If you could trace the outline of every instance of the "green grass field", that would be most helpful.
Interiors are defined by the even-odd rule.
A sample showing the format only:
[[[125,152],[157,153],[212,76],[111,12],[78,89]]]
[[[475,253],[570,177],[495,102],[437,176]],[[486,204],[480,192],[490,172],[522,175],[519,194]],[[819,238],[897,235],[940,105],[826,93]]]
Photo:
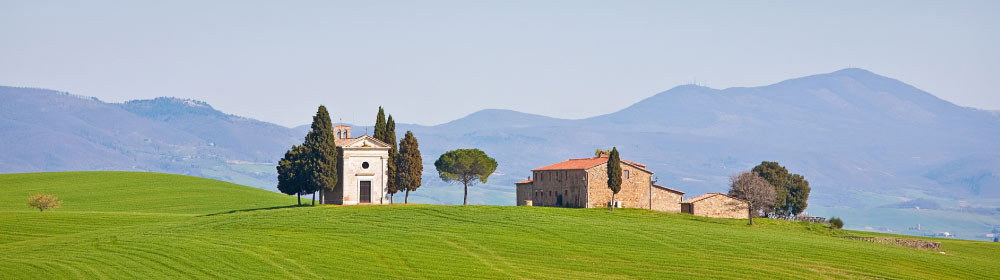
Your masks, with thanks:
[[[223,182],[175,175],[114,172],[0,174],[0,279],[86,278],[271,278],[299,279],[318,278],[498,278],[563,279],[571,278],[632,279],[705,278],[849,278],[972,279],[996,278],[1000,268],[1000,244],[958,240],[940,240],[947,254],[836,238],[842,234],[874,235],[862,232],[834,231],[820,225],[760,219],[760,226],[747,227],[744,220],[712,219],[631,209],[610,212],[605,209],[568,209],[527,207],[401,205],[337,207],[292,207],[295,198]],[[26,206],[27,195],[38,192],[57,194],[66,204],[61,208],[41,213]]]

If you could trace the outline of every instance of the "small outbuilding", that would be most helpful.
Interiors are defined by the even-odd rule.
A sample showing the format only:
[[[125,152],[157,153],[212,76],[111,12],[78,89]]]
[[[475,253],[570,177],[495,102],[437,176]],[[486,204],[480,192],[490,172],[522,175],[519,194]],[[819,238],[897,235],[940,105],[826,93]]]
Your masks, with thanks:
[[[749,218],[749,204],[747,201],[721,193],[708,193],[685,200],[681,202],[681,212],[699,216],[719,218],[735,218],[744,219]]]
[[[532,199],[531,201],[533,181],[531,178],[515,183],[516,187],[516,200],[517,206],[532,206]]]

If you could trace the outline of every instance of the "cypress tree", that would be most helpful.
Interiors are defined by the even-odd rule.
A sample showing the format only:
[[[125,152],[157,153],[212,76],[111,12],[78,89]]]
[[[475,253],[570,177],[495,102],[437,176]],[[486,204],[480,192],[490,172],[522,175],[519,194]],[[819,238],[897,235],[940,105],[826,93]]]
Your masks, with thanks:
[[[418,142],[411,131],[406,131],[404,138],[400,140],[399,149],[399,154],[397,158],[396,171],[396,179],[399,189],[405,191],[404,203],[408,203],[408,196],[409,192],[417,190],[421,185],[423,166]]]
[[[614,146],[608,158],[607,167],[607,186],[611,189],[612,193],[611,204],[611,211],[613,212],[614,208],[615,198],[616,194],[621,190],[622,180],[622,171],[619,153]]]
[[[390,145],[390,148],[387,163],[387,178],[390,179],[386,182],[387,186],[387,191],[390,195],[390,203],[393,203],[394,194],[400,191],[399,185],[395,179],[397,170],[396,161],[398,154],[395,130],[395,123],[390,113],[385,127],[384,138],[380,139],[380,140]]]
[[[304,144],[307,162],[303,187],[302,193],[315,193],[321,190],[333,190],[338,181],[337,158],[337,153],[335,145],[335,139],[329,114],[325,106],[321,105],[313,119],[311,130],[307,135]],[[313,195],[313,204],[315,204],[315,195]]]
[[[379,109],[374,127],[373,136],[376,139],[382,140],[385,136],[386,124],[385,116],[383,108],[380,105]]]

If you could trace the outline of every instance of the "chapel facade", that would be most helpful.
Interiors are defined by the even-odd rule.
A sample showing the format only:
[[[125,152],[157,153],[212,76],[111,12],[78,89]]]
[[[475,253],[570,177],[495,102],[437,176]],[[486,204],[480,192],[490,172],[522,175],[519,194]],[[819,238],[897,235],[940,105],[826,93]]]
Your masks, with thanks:
[[[389,151],[391,147],[387,144],[366,134],[356,138],[351,138],[351,130],[349,126],[339,125],[334,127],[335,144],[338,152],[338,183],[331,191],[321,190],[321,203],[328,204],[352,205],[365,204],[388,204],[387,192]]]

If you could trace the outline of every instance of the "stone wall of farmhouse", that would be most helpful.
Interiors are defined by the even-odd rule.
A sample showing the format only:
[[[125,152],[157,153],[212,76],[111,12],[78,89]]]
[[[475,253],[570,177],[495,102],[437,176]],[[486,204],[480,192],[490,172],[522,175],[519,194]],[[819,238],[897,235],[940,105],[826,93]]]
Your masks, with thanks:
[[[587,195],[587,173],[582,170],[546,170],[533,172],[532,191],[530,195],[533,206],[546,206],[579,208],[586,207]],[[518,200],[519,205],[523,202],[522,198]]]
[[[532,200],[533,183],[524,183],[520,184],[516,184],[516,206],[524,206],[526,200]]]
[[[621,164],[624,178],[627,170],[629,174],[627,179],[623,178],[622,183],[622,188],[616,196],[616,200],[622,201],[622,207],[635,208],[649,208],[649,189],[651,186],[651,174],[626,164]],[[589,201],[587,203],[587,208],[608,207],[611,200],[612,191],[607,186],[607,164],[600,165],[587,169]]]
[[[663,189],[662,188],[654,187],[652,190],[652,197],[653,201],[652,206],[652,210],[667,212],[680,212],[680,204],[684,195]]]
[[[921,249],[938,251],[942,248],[939,242],[911,239],[907,239],[884,237],[870,237],[848,236],[842,236],[845,238],[883,244]]]
[[[747,219],[749,214],[748,205],[746,202],[722,195],[716,195],[711,197],[707,198],[691,203],[693,212],[691,214],[698,216],[721,218],[734,218]]]

